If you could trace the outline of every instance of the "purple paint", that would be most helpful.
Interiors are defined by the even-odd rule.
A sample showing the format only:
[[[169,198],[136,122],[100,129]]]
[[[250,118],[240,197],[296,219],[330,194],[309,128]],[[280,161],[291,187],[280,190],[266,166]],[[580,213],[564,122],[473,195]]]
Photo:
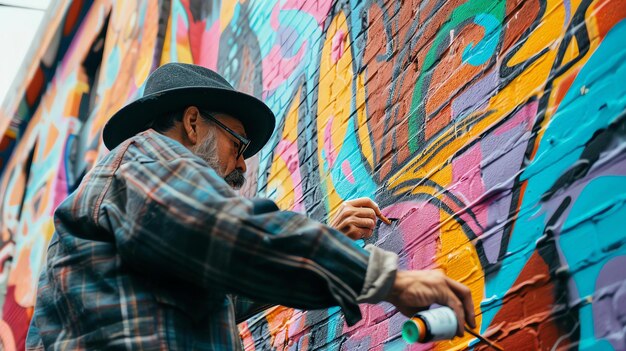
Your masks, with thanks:
[[[523,159],[529,136],[528,131],[536,114],[537,103],[533,102],[520,109],[516,115],[492,133],[485,137],[481,143],[482,154],[486,155],[481,165],[482,179],[486,189],[491,192],[487,221],[485,234],[482,239],[484,251],[488,262],[493,263],[497,261],[500,250],[505,221],[508,217],[512,196],[511,190],[515,176],[519,172]]]
[[[607,262],[598,275],[596,282],[595,292],[593,296],[593,311],[594,329],[595,337],[599,339],[602,338],[608,340],[616,351],[626,351],[626,331],[623,326],[626,319],[626,256],[618,256]]]
[[[388,207],[382,210],[383,214],[391,218],[399,218],[401,220],[390,226],[386,225],[381,225],[378,231],[379,236],[376,245],[386,249],[398,252],[402,250],[402,254],[399,259],[399,266],[403,269],[423,269],[432,267],[437,250],[437,244],[435,240],[440,237],[440,212],[438,207],[426,202],[401,202]]]
[[[457,121],[471,114],[476,111],[482,110],[487,104],[489,97],[492,96],[498,85],[499,79],[497,74],[497,70],[494,69],[484,77],[473,84],[469,87],[452,102],[452,120]]]

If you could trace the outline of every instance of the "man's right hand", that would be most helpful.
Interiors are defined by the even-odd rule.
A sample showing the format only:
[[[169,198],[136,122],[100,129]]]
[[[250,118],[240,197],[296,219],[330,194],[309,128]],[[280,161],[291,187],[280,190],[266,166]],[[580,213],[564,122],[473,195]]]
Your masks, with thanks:
[[[408,317],[412,317],[414,314],[427,308],[433,304],[445,305],[453,309],[456,315],[458,323],[457,336],[463,336],[464,332],[464,321],[472,328],[476,328],[475,319],[474,306],[470,289],[464,285],[448,277],[440,271],[434,270],[414,270],[412,271],[398,271],[393,286],[388,295],[386,301],[391,303],[403,314]]]

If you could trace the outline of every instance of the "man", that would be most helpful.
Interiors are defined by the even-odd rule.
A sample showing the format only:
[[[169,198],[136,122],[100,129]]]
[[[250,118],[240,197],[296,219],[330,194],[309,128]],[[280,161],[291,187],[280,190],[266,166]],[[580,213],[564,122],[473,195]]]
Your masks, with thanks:
[[[160,67],[148,78],[144,97],[126,106],[110,119],[103,131],[104,143],[112,151],[90,171],[77,189],[54,211],[55,232],[48,249],[47,264],[40,278],[38,297],[27,341],[28,349],[227,350],[242,349],[236,323],[268,304],[278,304],[303,309],[317,309],[340,305],[349,326],[361,319],[358,303],[390,302],[407,316],[434,303],[452,306],[458,318],[474,327],[474,309],[468,288],[436,271],[397,271],[397,255],[369,245],[364,251],[350,239],[371,235],[378,208],[370,200],[361,199],[348,204],[332,222],[347,235],[294,212],[281,211],[269,200],[241,198],[232,190],[243,184],[246,167],[244,160],[258,152],[269,139],[274,128],[274,116],[265,104],[253,97],[236,91],[219,75],[203,67],[174,63]],[[464,333],[461,322],[457,334]]]

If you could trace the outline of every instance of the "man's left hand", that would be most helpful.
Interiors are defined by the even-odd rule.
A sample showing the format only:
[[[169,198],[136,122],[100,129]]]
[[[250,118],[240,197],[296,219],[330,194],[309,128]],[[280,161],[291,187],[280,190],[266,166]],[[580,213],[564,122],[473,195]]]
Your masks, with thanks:
[[[376,224],[377,217],[381,215],[380,209],[375,202],[368,198],[357,198],[359,199],[350,200],[343,203],[338,211],[329,223],[330,226],[344,233],[353,240],[364,239],[371,237]]]

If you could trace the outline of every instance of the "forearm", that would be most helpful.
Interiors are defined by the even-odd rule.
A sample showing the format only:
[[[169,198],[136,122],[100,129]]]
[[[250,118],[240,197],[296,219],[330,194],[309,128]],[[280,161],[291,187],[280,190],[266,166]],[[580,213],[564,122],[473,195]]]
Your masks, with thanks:
[[[148,273],[171,275],[207,289],[216,289],[262,301],[305,309],[313,309],[339,305],[343,308],[347,321],[351,324],[359,320],[360,314],[356,300],[363,288],[368,263],[369,253],[335,230],[295,213],[278,211],[257,215],[253,214],[253,204],[247,200],[210,191],[212,184],[205,179],[212,176],[174,164],[176,178],[151,186],[149,182],[159,178],[156,167],[124,174],[127,186],[125,218],[119,219],[122,230],[116,230],[116,242],[122,258],[136,269]],[[172,187],[176,182],[183,182],[178,187]]]

